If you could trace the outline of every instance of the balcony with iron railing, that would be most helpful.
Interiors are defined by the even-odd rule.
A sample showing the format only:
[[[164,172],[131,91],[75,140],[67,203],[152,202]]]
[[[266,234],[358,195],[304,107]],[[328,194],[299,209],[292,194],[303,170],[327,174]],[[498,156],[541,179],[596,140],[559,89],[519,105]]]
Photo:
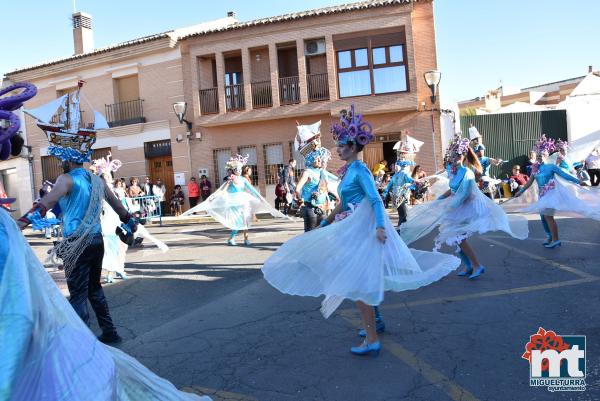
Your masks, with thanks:
[[[237,84],[233,85],[225,85],[225,93],[226,111],[239,111],[245,109],[244,88],[244,84]]]
[[[300,103],[300,93],[299,76],[291,76],[287,77],[279,78],[279,89],[280,105],[287,105]]]
[[[311,101],[318,101],[329,100],[329,90],[328,73],[323,73],[319,74],[307,74],[308,100]]]
[[[252,102],[253,108],[263,108],[272,106],[272,94],[271,81],[264,81],[260,82],[254,82],[251,84],[252,96]]]
[[[145,119],[143,115],[143,99],[135,99],[137,100],[126,101],[108,105],[105,105],[105,108],[107,121],[110,127],[122,126],[127,125],[140,123],[144,123]]]
[[[202,115],[211,114],[218,114],[219,112],[218,87],[212,87],[214,88],[200,89],[199,93],[200,101],[200,110]]]

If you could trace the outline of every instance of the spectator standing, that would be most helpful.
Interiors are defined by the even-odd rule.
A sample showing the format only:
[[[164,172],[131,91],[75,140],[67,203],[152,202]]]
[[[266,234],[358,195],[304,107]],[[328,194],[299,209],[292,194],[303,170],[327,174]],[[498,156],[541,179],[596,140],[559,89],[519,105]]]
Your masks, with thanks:
[[[296,166],[296,162],[294,159],[290,159],[287,166],[285,166],[280,175],[280,179],[279,181],[285,191],[285,201],[283,213],[287,216],[289,209],[293,196],[296,191],[296,187],[295,174],[294,170]],[[277,206],[281,207],[281,204],[278,204]]]
[[[206,175],[202,175],[201,178],[200,184],[200,188],[201,196],[203,201],[205,200],[210,196],[211,192],[211,188],[212,186]]]
[[[200,187],[196,181],[196,178],[192,176],[189,183],[188,184],[188,194],[190,206],[191,209],[197,205],[200,198]]]
[[[145,195],[144,194],[144,190],[139,186],[139,182],[138,178],[134,177],[130,178],[129,196],[133,198],[141,196]]]
[[[144,184],[143,183],[142,189],[146,196],[149,196],[154,195],[153,190],[153,186],[149,177],[145,177]]]
[[[588,173],[590,177],[592,187],[593,186],[598,186],[600,183],[600,146],[596,146],[588,156],[585,161],[586,166]]]
[[[166,188],[164,184],[161,180],[160,178],[157,178],[156,182],[152,187],[152,194],[157,197],[158,197],[158,201],[160,202],[161,211],[161,215],[165,215],[166,201],[165,197],[166,193]]]

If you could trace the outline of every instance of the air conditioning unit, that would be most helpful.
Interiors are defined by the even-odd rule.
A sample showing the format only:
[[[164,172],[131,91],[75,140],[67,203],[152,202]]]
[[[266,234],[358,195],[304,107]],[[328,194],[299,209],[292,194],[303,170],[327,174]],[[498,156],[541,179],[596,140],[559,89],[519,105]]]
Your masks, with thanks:
[[[326,50],[325,45],[325,40],[323,39],[318,39],[316,40],[306,41],[305,44],[305,56],[311,56],[316,55],[325,54]]]

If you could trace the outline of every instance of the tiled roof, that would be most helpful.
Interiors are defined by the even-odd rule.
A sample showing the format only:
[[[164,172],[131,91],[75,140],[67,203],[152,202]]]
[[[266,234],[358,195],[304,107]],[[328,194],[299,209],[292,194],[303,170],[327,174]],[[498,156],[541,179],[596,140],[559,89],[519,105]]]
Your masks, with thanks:
[[[278,16],[257,19],[228,26],[194,33],[179,38],[184,39],[214,33],[234,30],[257,26],[290,21],[319,16],[342,13],[350,11],[370,9],[395,5],[407,4],[419,1],[420,0],[370,0],[360,2],[350,3],[293,13],[285,14]]]
[[[211,22],[206,23],[207,28],[203,27],[205,24],[200,24],[196,26],[192,33],[187,33],[185,28],[173,30],[161,33],[151,35],[103,47],[90,52],[65,57],[12,71],[6,74],[8,76],[13,74],[20,73],[92,56],[126,47],[163,39],[170,37],[175,41],[193,37],[205,35],[218,32],[222,32],[269,24],[290,21],[319,16],[342,13],[350,11],[370,9],[395,5],[407,4],[424,0],[368,0],[366,1],[356,2],[293,13],[285,14],[277,16],[252,20],[240,23],[226,23],[219,25],[211,24]]]

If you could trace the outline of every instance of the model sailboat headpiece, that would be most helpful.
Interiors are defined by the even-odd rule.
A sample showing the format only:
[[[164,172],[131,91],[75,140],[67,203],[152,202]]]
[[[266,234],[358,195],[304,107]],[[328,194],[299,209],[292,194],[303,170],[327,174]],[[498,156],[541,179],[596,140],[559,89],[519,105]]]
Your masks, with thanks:
[[[37,120],[37,124],[46,134],[49,142],[48,153],[64,161],[70,161],[80,164],[84,162],[89,162],[92,152],[92,147],[96,140],[96,131],[102,129],[108,129],[109,127],[103,115],[93,109],[81,92],[84,81],[80,80],[76,91],[64,95],[38,108],[24,111]],[[86,128],[81,124],[80,97],[84,99],[93,112],[94,118],[94,123]]]
[[[308,125],[297,125],[297,133],[295,139],[295,148],[302,156],[306,158],[310,153],[321,147],[321,135],[320,131],[321,121]]]

